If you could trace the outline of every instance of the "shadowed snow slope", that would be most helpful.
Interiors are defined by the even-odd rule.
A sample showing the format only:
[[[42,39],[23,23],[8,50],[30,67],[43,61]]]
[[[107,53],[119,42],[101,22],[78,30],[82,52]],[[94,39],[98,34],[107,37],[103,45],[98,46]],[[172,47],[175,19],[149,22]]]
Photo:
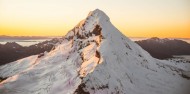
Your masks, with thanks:
[[[0,86],[0,94],[190,94],[189,86],[190,88],[190,64],[188,63],[184,64],[158,60],[153,58],[145,51],[136,44],[127,38],[114,27],[111,23],[109,17],[105,13],[97,9],[89,13],[86,19],[82,21],[67,34],[63,40],[62,44],[57,45],[55,49],[49,52],[42,55],[37,56],[37,55],[28,57],[8,64],[0,67],[0,78],[8,78],[1,81]]]

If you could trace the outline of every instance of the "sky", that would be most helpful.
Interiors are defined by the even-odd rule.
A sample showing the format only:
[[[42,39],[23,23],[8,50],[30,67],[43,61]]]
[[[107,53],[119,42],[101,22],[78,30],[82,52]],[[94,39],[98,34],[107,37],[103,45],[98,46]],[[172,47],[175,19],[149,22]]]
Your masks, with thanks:
[[[167,37],[172,38],[190,38],[190,0],[0,0],[0,35],[19,36],[63,36],[70,30],[78,23],[83,19],[87,17],[88,13],[98,8],[103,11],[109,16],[112,23],[124,34],[129,37],[158,37],[163,38]]]

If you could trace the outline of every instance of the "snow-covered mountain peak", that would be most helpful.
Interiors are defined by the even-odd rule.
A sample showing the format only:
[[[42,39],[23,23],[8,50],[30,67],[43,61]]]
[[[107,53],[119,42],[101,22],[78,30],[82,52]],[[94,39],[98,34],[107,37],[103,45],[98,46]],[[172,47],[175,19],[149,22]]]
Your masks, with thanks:
[[[98,24],[106,22],[109,22],[110,20],[110,18],[102,11],[98,9],[93,10],[95,11],[90,11],[87,17],[83,20],[79,22],[77,26],[74,27],[77,28],[78,27],[79,28],[83,26],[84,25],[86,24],[84,23],[92,23],[93,21],[93,24]]]
[[[102,21],[109,21],[110,19],[104,12],[98,9],[94,9],[96,10],[92,11],[89,13],[87,18],[91,16],[93,16],[97,19],[98,19]]]
[[[0,77],[4,79],[0,84],[0,93],[5,94],[180,94],[178,93],[188,94],[188,87],[190,87],[190,83],[188,79],[190,78],[189,74],[188,64],[174,64],[171,62],[165,61],[161,61],[153,58],[145,51],[139,46],[126,37],[116,28],[112,24],[109,20],[109,17],[105,13],[98,9],[94,10],[95,11],[90,12],[86,19],[83,20],[71,30],[70,30],[61,44],[57,45],[57,47],[48,53],[43,53],[45,54],[31,56],[11,63],[0,67]]]
[[[75,36],[76,38],[85,39],[90,37],[94,35],[97,36],[97,35],[101,35],[102,30],[102,26],[101,25],[105,23],[105,21],[109,22],[109,17],[102,11],[98,9],[95,10],[90,12],[88,16],[83,20],[78,23],[78,25],[76,25],[71,31],[70,30],[66,36],[67,38],[71,38]]]

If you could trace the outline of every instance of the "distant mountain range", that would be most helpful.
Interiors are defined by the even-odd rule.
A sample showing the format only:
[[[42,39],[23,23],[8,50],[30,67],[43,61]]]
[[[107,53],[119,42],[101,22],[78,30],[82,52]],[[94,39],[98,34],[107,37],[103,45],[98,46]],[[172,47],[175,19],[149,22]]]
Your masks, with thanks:
[[[190,44],[184,41],[175,39],[170,39],[164,38],[166,39],[162,39],[155,37],[145,40],[137,41],[135,42],[140,45],[143,49],[150,53],[153,57],[160,59],[172,58],[174,54],[175,55],[190,55]]]
[[[0,35],[0,40],[25,40],[38,39],[46,39],[59,38],[57,37],[42,36],[12,36]]]
[[[50,40],[51,41],[46,41],[33,45],[27,47],[23,46],[20,45],[15,42],[7,42],[7,43],[3,45],[4,44],[0,44],[0,65],[6,64],[7,63],[12,62],[19,59],[29,56],[38,54],[42,53],[46,51],[48,52],[53,48],[55,44],[59,42],[59,39],[55,39],[57,38]]]
[[[190,55],[190,44],[184,41],[175,39],[174,40],[168,39],[162,39],[154,37],[146,40],[136,41],[136,43],[140,45],[143,49],[150,53],[153,57],[159,59],[163,59],[172,58],[174,54],[175,55]],[[23,46],[20,45],[15,42],[8,42],[5,44],[0,44],[0,65],[2,65],[19,59],[32,55],[34,55],[42,53],[46,51],[48,52],[54,47],[54,43],[55,44],[61,40],[55,38],[54,39],[33,45],[27,47]]]

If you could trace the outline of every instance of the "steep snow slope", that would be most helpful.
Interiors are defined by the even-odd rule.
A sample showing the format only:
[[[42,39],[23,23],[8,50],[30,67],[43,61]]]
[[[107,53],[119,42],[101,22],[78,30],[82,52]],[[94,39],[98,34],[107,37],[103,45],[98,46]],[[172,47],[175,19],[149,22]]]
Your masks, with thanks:
[[[89,13],[86,19],[82,21],[68,33],[62,43],[58,45],[55,49],[48,53],[44,53],[44,55],[37,56],[33,56],[16,61],[6,65],[0,67],[0,78],[8,78],[0,83],[0,94],[69,94],[77,93],[82,94],[151,94],[190,94],[189,86],[190,88],[190,64],[176,64],[172,62],[158,60],[153,58],[145,51],[136,44],[127,38],[122,34],[112,25],[108,16],[100,10],[97,9]]]

